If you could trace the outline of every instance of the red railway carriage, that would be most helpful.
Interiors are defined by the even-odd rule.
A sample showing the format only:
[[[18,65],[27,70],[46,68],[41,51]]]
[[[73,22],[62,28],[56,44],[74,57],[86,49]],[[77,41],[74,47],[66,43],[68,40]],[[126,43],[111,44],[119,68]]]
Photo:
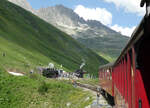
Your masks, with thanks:
[[[99,76],[100,84],[104,93],[111,96],[107,96],[105,97],[109,99],[112,95],[115,104],[114,107],[119,108],[150,108],[150,62],[150,34],[150,18],[144,17],[139,26],[134,31],[130,40],[124,49],[121,54],[115,62],[115,63],[110,64],[100,67],[99,72]]]
[[[112,70],[113,68],[112,67],[113,63],[110,63],[106,65],[100,67],[99,72],[99,79],[101,87],[101,94],[108,100],[109,104],[111,104],[113,107],[114,103],[113,94],[112,85],[113,87],[112,78]]]
[[[112,66],[111,68],[112,64],[112,63],[105,65],[99,68],[102,68],[100,70],[101,72],[99,74],[99,79],[101,83],[101,85],[105,91],[106,90],[111,96],[112,94],[112,86],[111,88],[112,84]]]

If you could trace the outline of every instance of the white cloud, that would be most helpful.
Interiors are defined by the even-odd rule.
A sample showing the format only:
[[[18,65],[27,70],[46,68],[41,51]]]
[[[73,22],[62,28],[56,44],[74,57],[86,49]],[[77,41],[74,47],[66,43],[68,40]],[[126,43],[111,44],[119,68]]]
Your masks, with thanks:
[[[117,24],[113,25],[112,27],[111,23],[112,25],[112,14],[104,8],[87,8],[81,5],[80,5],[76,6],[76,7],[74,11],[75,12],[81,17],[86,20],[95,20],[99,21],[105,25],[109,26],[112,29],[116,31],[122,33],[120,34],[128,36],[130,37],[136,27],[134,26],[130,28],[131,27],[124,27],[120,26]],[[104,1],[112,2],[116,3],[117,8],[118,7],[122,6],[120,7],[125,7],[125,3],[124,5],[120,2],[119,1],[121,0],[106,0]],[[129,6],[128,9],[126,6],[126,11],[127,11],[131,12]],[[139,15],[142,15],[142,10],[141,13],[139,10],[139,14],[137,10],[137,12]],[[134,11],[136,10],[131,11],[134,13],[137,13],[135,12]],[[126,0],[121,1],[123,0],[120,1],[125,2]],[[134,1],[136,0],[132,0]]]
[[[145,13],[145,8],[140,8],[140,1],[142,0],[103,0],[109,3],[114,3],[115,4],[117,8],[124,8],[125,12],[131,13],[135,13],[139,15],[139,16],[143,16]]]
[[[81,5],[80,5],[76,6],[76,7],[74,11],[75,12],[81,17],[86,20],[95,20],[99,21],[105,25],[111,25],[112,21],[112,14],[104,8],[87,8]]]
[[[130,28],[128,27],[122,27],[116,24],[115,25],[110,27],[112,29],[118,32],[121,32],[122,35],[125,35],[130,37],[136,27],[134,26]]]

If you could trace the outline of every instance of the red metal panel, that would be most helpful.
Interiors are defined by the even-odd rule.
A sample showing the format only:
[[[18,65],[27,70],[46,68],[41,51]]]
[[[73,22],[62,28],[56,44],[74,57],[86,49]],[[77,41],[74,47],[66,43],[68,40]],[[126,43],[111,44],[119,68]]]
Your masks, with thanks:
[[[118,88],[120,91],[120,86],[119,77],[120,73],[119,75],[120,71],[120,63],[118,68],[117,75],[117,82]]]
[[[115,85],[114,73],[115,69],[113,69],[112,72],[112,96],[114,96],[114,83]]]
[[[115,76],[116,80],[115,84],[116,82],[116,87],[118,87],[118,69],[116,69]],[[117,68],[118,68],[118,67],[117,66]]]
[[[137,68],[135,76],[136,83],[135,81],[136,93],[136,100],[135,98],[136,106],[134,107],[138,108],[139,104],[139,100],[141,99],[142,105],[141,103],[142,107],[143,108],[150,108],[148,100],[146,93],[146,90],[145,90],[143,81],[141,75],[141,73]]]
[[[127,66],[128,66],[127,70],[127,74],[128,78],[127,77],[128,81],[128,102],[129,108],[132,108],[132,89],[131,76],[131,60],[128,52],[127,54]]]
[[[128,82],[127,75],[127,62],[125,58],[124,62],[125,66],[125,102],[127,102],[127,96],[128,88],[127,90],[128,86],[127,88],[128,84],[127,86]]]
[[[115,79],[115,84],[117,84],[117,75],[118,67],[116,67],[115,72],[115,77],[114,75]]]
[[[114,75],[115,74],[114,78],[115,80],[115,84],[117,88],[117,75],[118,67],[116,67],[115,71]]]
[[[124,98],[124,60],[122,60],[122,95]]]
[[[118,67],[115,67],[114,75],[115,85],[117,85],[117,75]]]
[[[117,87],[119,90],[119,76],[120,68],[120,64],[118,65],[117,78]]]
[[[124,71],[123,66],[123,60],[122,58],[121,70],[121,94],[123,97],[123,69]]]
[[[118,78],[119,69],[119,65],[118,65],[116,73],[116,86],[119,90],[119,86],[118,82],[119,78],[118,80],[119,76]]]
[[[125,91],[124,90],[125,86],[125,82],[124,84],[125,80],[124,76],[125,77],[124,75],[125,71],[124,58],[122,58],[122,73],[121,71],[122,75],[122,107],[126,106],[125,105],[124,100],[124,93]]]
[[[120,72],[121,68],[121,65],[119,63],[119,67],[118,76],[118,87],[120,92],[121,92],[120,89],[120,83],[121,83],[120,79],[121,75],[120,77],[121,70]]]
[[[119,86],[119,90],[121,94],[121,72],[122,66],[121,68],[122,65],[120,63],[119,67],[118,78]]]
[[[120,67],[120,63],[118,68],[117,75],[117,86],[120,91],[120,86],[119,79]]]
[[[132,69],[133,67],[132,72],[132,107],[135,108],[136,108],[135,105],[135,97],[136,99],[135,95],[135,91],[136,93],[135,88],[135,51],[133,47],[132,49]]]
[[[125,68],[124,57],[123,59],[123,63],[122,76],[122,95],[124,99],[125,96]]]
[[[121,94],[121,82],[122,84],[121,79],[121,74],[122,70],[121,72],[122,68],[122,65],[120,63],[119,74],[119,90]]]
[[[119,65],[119,69],[117,73],[117,78],[118,76],[117,80],[118,78],[117,84],[118,82],[118,88],[120,91],[120,63]]]
[[[121,95],[122,93],[122,61],[121,59],[120,70],[119,75],[120,73],[119,77],[120,76],[119,78],[120,82],[120,89],[119,87]]]
[[[116,67],[116,74],[115,72],[116,76],[115,74],[116,82],[115,81],[116,84],[116,88],[118,85],[117,84],[118,78],[118,74],[117,76],[118,72],[118,67]]]
[[[115,77],[116,81],[115,84],[116,82],[116,87],[118,87],[118,66],[115,73]]]
[[[121,89],[120,87],[121,91],[121,95],[123,96],[123,60],[121,60],[121,78],[120,76],[121,83],[121,87],[120,85]]]
[[[119,76],[120,80],[120,86],[121,96],[122,94],[122,61],[121,59],[120,70],[120,78]]]

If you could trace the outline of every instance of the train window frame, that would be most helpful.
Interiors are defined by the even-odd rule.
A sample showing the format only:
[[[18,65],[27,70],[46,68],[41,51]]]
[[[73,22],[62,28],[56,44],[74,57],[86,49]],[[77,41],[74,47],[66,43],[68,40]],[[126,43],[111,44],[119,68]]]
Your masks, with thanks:
[[[109,76],[110,70],[108,69],[110,68],[106,69],[106,76],[107,74],[106,79],[109,80]]]
[[[112,71],[113,73],[112,69],[111,67],[110,74],[109,80],[112,80]]]
[[[135,76],[134,75],[134,74],[133,70],[134,72],[133,67],[134,69],[133,64],[133,56],[132,47],[129,51],[129,55],[131,62],[131,68],[130,66],[131,70],[131,77]]]

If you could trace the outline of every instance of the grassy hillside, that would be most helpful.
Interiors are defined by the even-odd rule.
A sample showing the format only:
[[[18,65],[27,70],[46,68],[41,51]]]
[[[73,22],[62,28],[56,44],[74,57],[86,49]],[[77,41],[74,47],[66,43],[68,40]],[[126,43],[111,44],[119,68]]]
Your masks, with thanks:
[[[83,58],[86,62],[85,70],[86,70],[91,73],[97,73],[99,65],[102,65],[108,63],[107,61],[93,52],[89,49],[86,48],[74,40],[69,36],[63,32],[62,32],[51,25],[42,20],[36,16],[35,16],[29,12],[11,3],[6,0],[1,0],[0,7],[0,60],[1,65],[6,69],[16,69],[20,71],[26,72],[31,69],[35,68],[37,66],[46,65],[50,62],[52,62],[58,67],[62,64],[65,70],[70,71],[74,71],[78,68],[82,61]],[[6,55],[4,56],[1,55]]]
[[[100,52],[97,51],[96,53],[97,53],[102,57],[109,61],[110,62],[114,62],[117,58],[117,56],[112,56],[111,54]]]
[[[107,60],[111,62],[116,60],[120,54],[122,49],[124,48],[127,43],[129,39],[129,38],[125,36],[120,36],[122,35],[115,33],[117,34],[113,34],[109,36],[100,37],[90,38],[84,39],[86,38],[78,38],[77,40],[84,45],[98,53],[99,55],[103,57]]]
[[[52,79],[46,79],[42,77],[37,75],[33,75],[29,77],[27,76],[18,77],[10,75],[2,69],[0,69],[0,108],[68,108],[67,106],[68,102],[70,104],[69,108],[83,108],[88,105],[92,102],[92,97],[90,93],[83,91],[77,88],[75,88],[70,84],[64,81],[60,81]],[[88,97],[88,101],[87,99]]]

